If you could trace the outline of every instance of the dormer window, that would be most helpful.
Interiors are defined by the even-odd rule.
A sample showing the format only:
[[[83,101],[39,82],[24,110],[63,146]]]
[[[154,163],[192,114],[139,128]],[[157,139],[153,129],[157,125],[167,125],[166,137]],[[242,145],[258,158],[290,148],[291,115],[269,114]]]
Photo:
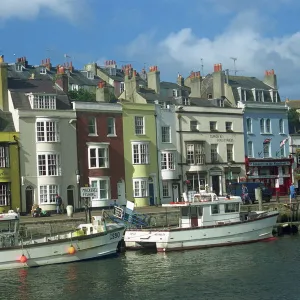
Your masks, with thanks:
[[[183,104],[187,106],[191,105],[190,104],[190,102],[189,98],[184,98],[183,100]]]
[[[79,86],[76,84],[72,84],[71,86],[71,90],[74,91],[78,91],[79,90]]]
[[[40,74],[47,74],[47,71],[45,67],[41,67],[40,70]]]
[[[125,89],[125,85],[124,82],[121,82],[120,85],[120,93],[123,93]]]
[[[116,76],[116,69],[114,68],[109,68],[109,75],[114,76]]]
[[[17,72],[22,72],[23,70],[23,66],[20,64],[16,64],[15,67]]]
[[[30,94],[29,97],[30,102],[32,109],[38,109],[51,110],[55,110],[56,108],[56,95],[48,95],[34,94]]]
[[[217,99],[217,106],[220,107],[224,107],[224,100],[222,99]]]
[[[94,75],[91,71],[87,71],[87,78],[90,79],[94,79]]]
[[[179,91],[177,89],[173,89],[173,97],[179,97]]]
[[[212,99],[213,98],[211,93],[209,93],[208,95],[207,93],[207,98],[210,99]]]

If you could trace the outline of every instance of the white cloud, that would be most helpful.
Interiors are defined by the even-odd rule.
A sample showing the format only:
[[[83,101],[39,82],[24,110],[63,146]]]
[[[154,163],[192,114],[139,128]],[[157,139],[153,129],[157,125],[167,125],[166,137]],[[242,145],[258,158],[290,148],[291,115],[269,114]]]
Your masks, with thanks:
[[[0,11],[0,20],[4,21],[12,18],[16,18],[28,20],[31,20],[38,16],[42,11],[53,14],[61,16],[69,20],[74,21],[83,12],[86,7],[86,0],[26,0],[28,1],[20,0],[1,0],[2,3]]]
[[[263,29],[265,24],[253,10],[247,12],[238,14],[221,34],[211,38],[207,38],[195,35],[191,28],[184,28],[176,32],[171,33],[163,39],[155,42],[153,38],[147,34],[141,35],[127,47],[127,53],[129,57],[134,57],[138,60],[144,59],[160,66],[162,79],[175,80],[177,72],[181,72],[183,76],[187,76],[191,70],[196,71],[201,70],[201,58],[203,59],[204,65],[204,73],[208,73],[212,72],[214,63],[223,63],[223,69],[233,69],[233,61],[229,58],[236,57],[237,70],[240,70],[239,75],[254,76],[262,78],[265,70],[274,69],[277,75],[280,91],[282,97],[300,98],[300,85],[298,85],[299,78],[298,74],[300,67],[300,31],[289,35],[278,37],[265,37]]]

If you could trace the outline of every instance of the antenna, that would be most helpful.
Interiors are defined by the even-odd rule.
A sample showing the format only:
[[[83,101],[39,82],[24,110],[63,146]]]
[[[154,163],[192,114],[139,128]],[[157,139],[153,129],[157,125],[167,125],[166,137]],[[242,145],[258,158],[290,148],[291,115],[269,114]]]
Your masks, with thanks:
[[[230,59],[232,59],[234,63],[234,73],[236,77],[237,71],[236,66],[236,62],[237,58],[233,57],[230,57]]]
[[[204,75],[204,71],[203,58],[201,58],[201,73],[203,77]]]

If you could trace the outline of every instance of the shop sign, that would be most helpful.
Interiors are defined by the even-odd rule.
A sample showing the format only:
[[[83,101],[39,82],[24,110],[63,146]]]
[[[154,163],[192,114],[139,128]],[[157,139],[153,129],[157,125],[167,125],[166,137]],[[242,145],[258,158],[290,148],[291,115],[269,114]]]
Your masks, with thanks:
[[[260,178],[269,179],[278,178],[278,175],[255,175],[257,176],[253,175],[255,176],[248,176],[249,179],[257,179],[255,178],[260,179]],[[283,177],[287,178],[291,176],[288,174],[284,174],[286,175],[282,175],[281,179]]]
[[[262,162],[249,162],[249,166],[286,166],[290,165],[290,162],[288,161],[278,161],[270,162],[266,162],[260,161]]]
[[[234,139],[230,138],[223,137],[225,136],[222,134],[210,134],[210,138],[212,139],[216,139],[218,143],[222,142],[226,143],[224,142],[229,143],[234,143]]]

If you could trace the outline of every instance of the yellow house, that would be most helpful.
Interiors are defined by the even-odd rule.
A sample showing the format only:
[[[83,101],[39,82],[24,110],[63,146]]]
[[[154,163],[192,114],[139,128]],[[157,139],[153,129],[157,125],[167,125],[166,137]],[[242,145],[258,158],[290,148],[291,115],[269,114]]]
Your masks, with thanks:
[[[19,157],[19,144],[18,146],[19,133],[15,132],[15,127],[13,122],[12,115],[8,110],[8,100],[7,77],[7,65],[4,63],[3,56],[0,56],[0,212],[6,212],[11,209],[19,208],[21,212],[20,184]]]

